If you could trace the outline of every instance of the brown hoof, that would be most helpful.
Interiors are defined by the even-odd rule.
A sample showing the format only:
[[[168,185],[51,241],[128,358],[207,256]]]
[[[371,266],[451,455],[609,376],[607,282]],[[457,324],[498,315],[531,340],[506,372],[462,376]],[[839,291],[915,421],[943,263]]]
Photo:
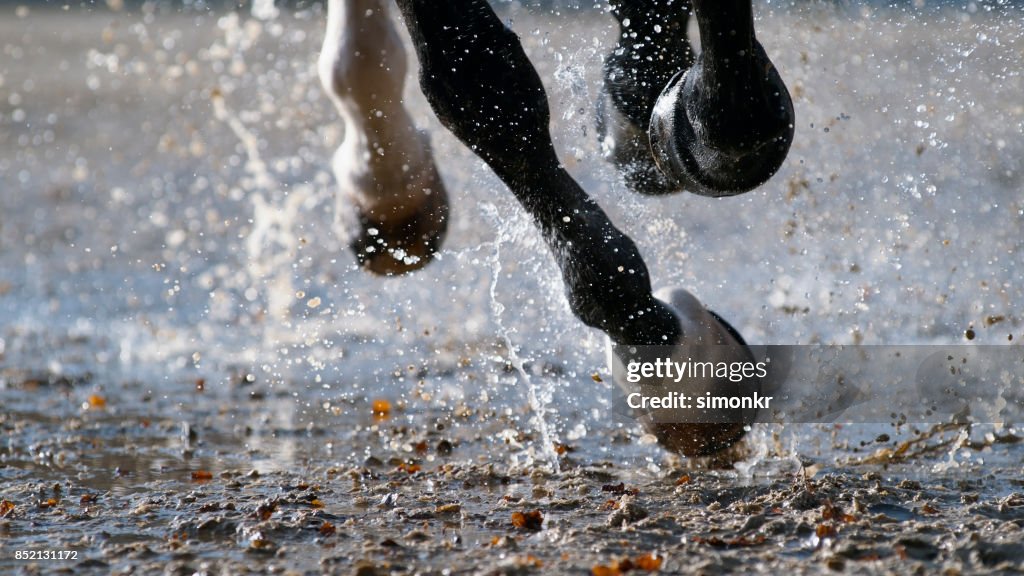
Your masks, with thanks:
[[[690,458],[716,455],[731,447],[742,439],[745,434],[745,429],[742,423],[703,424],[699,423],[657,423],[646,426],[648,430],[656,437],[659,445],[671,452],[678,453]]]
[[[449,205],[447,195],[443,187],[439,186],[427,197],[423,205],[409,215],[397,216],[393,214],[368,212],[356,206],[360,230],[350,244],[361,268],[379,275],[396,275],[405,274],[422,268],[434,258],[441,245],[446,234],[449,211]]]
[[[731,366],[755,361],[753,354],[740,334],[724,319],[706,308],[690,293],[680,288],[668,288],[657,291],[654,296],[669,306],[679,323],[681,338],[671,346],[645,346],[619,345],[610,347],[610,357],[615,384],[628,396],[657,397],[679,394],[691,399],[689,406],[656,406],[630,405],[634,415],[648,433],[654,435],[660,445],[667,450],[688,457],[702,457],[722,454],[744,438],[748,425],[756,421],[757,408],[751,406],[734,408],[702,407],[697,399],[704,397],[745,397],[761,392],[761,380],[753,375],[735,380],[715,370],[708,375],[702,367],[700,373],[674,376],[659,373],[638,378],[642,365],[668,358],[675,364],[695,362]]]

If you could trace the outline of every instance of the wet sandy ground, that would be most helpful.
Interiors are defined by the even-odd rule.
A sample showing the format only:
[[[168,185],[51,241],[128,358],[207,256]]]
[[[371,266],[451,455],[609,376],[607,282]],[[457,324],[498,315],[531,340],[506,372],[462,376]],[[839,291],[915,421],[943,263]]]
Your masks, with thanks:
[[[1003,573],[1024,570],[1024,488],[1019,428],[891,425],[871,430],[821,425],[755,428],[740,460],[732,467],[679,461],[662,454],[636,427],[607,418],[610,387],[602,367],[602,340],[570,317],[546,253],[491,174],[438,128],[412,87],[408,102],[445,160],[441,168],[458,201],[443,260],[411,281],[377,281],[354,271],[330,230],[333,190],[326,163],[341,134],[313,76],[322,20],[310,10],[269,23],[193,14],[30,13],[11,18],[7,6],[0,21],[0,178],[4,187],[0,232],[0,573],[617,573],[762,572]],[[509,15],[552,93],[557,144],[569,168],[641,245],[659,283],[684,282],[756,342],[920,343],[960,341],[968,328],[985,344],[1020,340],[1020,121],[1021,18],[832,13],[810,9],[767,17],[760,29],[794,93],[800,124],[790,163],[763,189],[726,204],[686,197],[646,201],[627,195],[595,153],[592,119],[595,73],[610,38],[606,18]],[[16,552],[76,550],[74,561],[19,561]],[[228,105],[227,119],[209,104],[215,91]]]
[[[558,446],[559,472],[546,465],[510,464],[533,432],[485,407],[411,411],[382,399],[353,403],[336,417],[281,425],[268,416],[292,396],[243,379],[218,398],[198,389],[178,391],[177,397],[131,402],[132,387],[107,388],[106,397],[90,392],[86,383],[27,378],[18,382],[9,373],[4,396],[22,399],[0,416],[5,443],[0,461],[0,568],[18,573],[275,573],[440,574],[619,573],[659,569],[665,573],[872,571],[882,573],[1002,573],[1024,569],[1024,482],[1020,481],[1019,437],[1010,431],[969,436],[956,426],[921,431],[907,442],[882,438],[848,446],[849,432],[810,425],[795,427],[805,436],[831,437],[830,457],[796,457],[776,439],[752,440],[769,448],[730,469],[671,459],[627,458],[645,440],[629,428]],[[15,551],[74,550],[75,561],[16,561]]]

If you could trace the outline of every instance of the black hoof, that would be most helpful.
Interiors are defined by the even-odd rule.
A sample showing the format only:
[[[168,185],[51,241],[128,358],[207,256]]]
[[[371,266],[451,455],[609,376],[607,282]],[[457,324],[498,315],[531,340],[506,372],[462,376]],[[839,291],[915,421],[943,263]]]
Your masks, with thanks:
[[[433,193],[425,204],[409,216],[397,218],[392,215],[367,213],[358,208],[359,230],[349,245],[363,269],[379,275],[398,275],[408,273],[423,267],[433,260],[441,245],[446,234],[449,209],[447,195],[442,189]]]
[[[718,197],[735,195],[752,190],[769,179],[779,169],[786,157],[794,136],[794,113],[791,98],[783,82],[760,46],[755,43],[757,65],[743,91],[724,93],[705,77],[704,66],[701,60],[688,70],[679,72],[667,85],[655,105],[650,124],[649,137],[654,159],[661,171],[679,187],[700,195]]]

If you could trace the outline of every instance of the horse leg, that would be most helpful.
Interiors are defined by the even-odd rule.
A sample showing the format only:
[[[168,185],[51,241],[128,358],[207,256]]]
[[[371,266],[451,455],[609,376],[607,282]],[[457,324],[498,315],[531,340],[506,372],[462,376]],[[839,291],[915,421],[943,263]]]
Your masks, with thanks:
[[[415,44],[421,67],[420,86],[440,121],[494,170],[539,227],[561,271],[571,309],[585,324],[603,330],[614,343],[635,345],[698,344],[732,344],[718,347],[725,358],[746,360],[750,353],[726,327],[684,290],[668,292],[663,300],[653,296],[647,268],[634,242],[614,226],[603,210],[588,196],[559,163],[547,128],[550,118],[546,94],[538,76],[515,34],[503,25],[485,0],[396,0]],[[710,453],[730,445],[743,435],[743,425],[733,422],[710,424],[650,424],[664,446],[691,454]]]
[[[672,343],[679,336],[679,322],[665,304],[653,298],[647,269],[634,243],[611,223],[606,214],[580,187],[559,163],[548,130],[549,112],[546,94],[516,35],[502,24],[485,0],[397,0],[419,55],[421,88],[442,124],[483,159],[510,189],[541,231],[561,270],[572,310],[585,324],[605,330],[615,341],[642,344]]]
[[[777,71],[755,36],[751,0],[691,0],[699,26],[702,50],[692,66],[676,75],[665,88],[654,107],[649,130],[650,141],[656,162],[668,179],[681,188],[707,196],[728,196],[751,190],[771,177],[784,161],[793,138],[795,118],[791,98]]]
[[[333,168],[340,190],[337,204],[339,220],[350,236],[350,244],[362,268],[378,274],[401,274],[423,267],[433,258],[445,235],[448,216],[448,202],[445,188],[435,166],[427,136],[418,132],[402,103],[402,95],[407,68],[405,51],[382,0],[329,0],[327,30],[318,63],[318,71],[322,84],[334,103],[344,125],[344,140],[333,157]],[[356,222],[344,222],[344,216],[354,209]]]
[[[652,156],[648,134],[652,112],[662,90],[677,73],[690,67],[693,61],[693,52],[687,37],[690,8],[689,0],[612,0],[612,13],[619,23],[620,35],[616,46],[603,62],[603,89],[597,105],[597,127],[603,156],[615,164],[630,189],[641,194],[666,194],[678,191],[678,185],[659,170]]]

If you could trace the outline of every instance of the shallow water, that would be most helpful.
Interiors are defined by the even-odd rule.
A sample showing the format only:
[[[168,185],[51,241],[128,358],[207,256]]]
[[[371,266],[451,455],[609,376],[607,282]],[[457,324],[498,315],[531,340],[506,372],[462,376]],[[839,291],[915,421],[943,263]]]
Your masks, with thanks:
[[[0,568],[52,570],[69,564],[15,562],[14,550],[78,549],[79,570],[347,569],[361,561],[410,570],[510,569],[579,570],[652,551],[666,557],[665,569],[745,567],[765,571],[804,563],[894,571],[950,565],[973,570],[1019,567],[1021,449],[1010,426],[936,431],[910,426],[758,426],[749,434],[747,458],[728,471],[692,470],[665,455],[629,422],[608,418],[612,393],[601,336],[572,319],[545,247],[500,182],[437,124],[412,81],[406,99],[418,124],[430,132],[453,203],[453,222],[441,260],[407,279],[375,279],[358,271],[334,225],[333,182],[327,163],[343,132],[314,74],[324,18],[317,7],[261,21],[243,13],[59,11],[5,7],[0,24],[0,319],[0,499],[15,506],[0,515]],[[729,320],[753,343],[923,344],[961,342],[970,328],[977,344],[1017,343],[1021,336],[1021,166],[1024,120],[1018,59],[1024,50],[1020,12],[761,9],[758,34],[792,91],[798,119],[796,139],[784,169],[759,191],[724,201],[686,195],[654,200],[630,195],[598,154],[592,118],[601,58],[614,39],[609,18],[592,13],[555,15],[511,8],[502,13],[520,35],[550,92],[555,143],[570,171],[639,245],[657,286],[681,283]],[[537,508],[546,514],[544,531],[516,531],[508,516]],[[650,519],[628,518],[625,535],[610,517],[636,501]],[[830,533],[827,500],[857,517]],[[895,547],[863,544],[870,537],[921,539]],[[601,489],[621,482],[638,489],[636,496]],[[374,418],[373,400],[386,400],[391,411]],[[338,527],[335,535],[317,532],[325,521]]]

